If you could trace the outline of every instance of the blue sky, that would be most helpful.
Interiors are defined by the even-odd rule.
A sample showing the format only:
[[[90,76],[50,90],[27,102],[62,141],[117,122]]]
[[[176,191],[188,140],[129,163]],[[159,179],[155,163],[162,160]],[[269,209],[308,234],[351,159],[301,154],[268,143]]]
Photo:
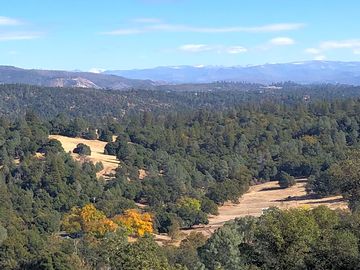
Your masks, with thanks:
[[[360,61],[360,15],[360,1],[356,0],[212,0],[57,0],[0,0],[0,64],[31,68],[75,70],[120,69],[142,68],[169,65],[249,65],[310,60]]]

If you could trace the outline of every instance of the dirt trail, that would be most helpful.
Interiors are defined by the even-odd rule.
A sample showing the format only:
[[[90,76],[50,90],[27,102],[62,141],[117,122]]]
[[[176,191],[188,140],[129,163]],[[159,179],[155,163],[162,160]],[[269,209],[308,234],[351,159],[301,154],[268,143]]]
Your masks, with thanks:
[[[99,176],[103,176],[107,178],[112,174],[114,174],[117,167],[118,167],[119,163],[115,156],[107,155],[104,154],[104,149],[107,142],[96,140],[88,140],[81,138],[74,138],[58,135],[50,135],[49,138],[51,139],[55,139],[60,141],[63,147],[66,152],[71,152],[71,155],[77,160],[81,160],[80,155],[72,153],[73,149],[75,148],[77,144],[82,143],[88,145],[91,149],[91,155],[86,158],[94,163],[102,161],[104,169],[98,173]]]

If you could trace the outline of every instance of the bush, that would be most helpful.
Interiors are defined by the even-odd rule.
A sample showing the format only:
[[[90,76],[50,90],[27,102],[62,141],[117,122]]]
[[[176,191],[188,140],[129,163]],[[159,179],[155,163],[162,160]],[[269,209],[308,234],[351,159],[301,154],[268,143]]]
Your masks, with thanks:
[[[75,149],[74,148],[73,153],[76,153],[80,155],[89,155],[87,156],[91,155],[91,150],[89,146],[85,144],[81,143],[79,143]]]
[[[99,140],[106,142],[112,142],[113,140],[113,133],[109,130],[101,130],[100,133]]]
[[[219,215],[218,208],[217,204],[213,201],[206,197],[203,197],[201,201],[201,209],[204,213],[208,213],[214,215]]]
[[[104,154],[109,155],[116,155],[117,153],[118,143],[116,142],[110,142],[108,143],[107,143],[104,150]]]
[[[279,186],[282,188],[287,188],[292,186],[295,185],[296,182],[294,177],[285,172],[282,171],[279,176]]]
[[[90,140],[96,140],[97,138],[97,134],[96,129],[92,128],[89,128],[83,135],[82,137],[85,139]]]
[[[64,152],[64,150],[62,146],[61,142],[55,139],[51,139],[39,149],[39,152],[46,154],[46,155],[50,153],[55,153]]]
[[[101,171],[104,169],[103,163],[101,162],[96,162],[95,167],[96,172],[100,172]]]

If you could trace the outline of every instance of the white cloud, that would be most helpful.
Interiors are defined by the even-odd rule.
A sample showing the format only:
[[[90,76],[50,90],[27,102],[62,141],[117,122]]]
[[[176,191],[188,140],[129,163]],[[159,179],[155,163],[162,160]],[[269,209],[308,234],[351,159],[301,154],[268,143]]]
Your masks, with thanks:
[[[293,39],[286,37],[279,37],[271,39],[269,43],[272,45],[279,46],[284,46],[291,45],[295,44],[295,41]]]
[[[104,72],[106,69],[98,68],[92,68],[88,71],[92,73],[98,73],[96,74]]]
[[[0,17],[0,26],[8,26],[15,25],[19,25],[22,23],[19,20],[7,17],[1,16]]]
[[[255,47],[254,49],[261,51],[267,51],[279,46],[288,46],[293,45],[296,43],[294,39],[287,37],[276,37],[269,40],[269,41],[263,44],[261,44]]]
[[[322,50],[315,48],[307,48],[306,50],[305,48],[305,53],[313,55],[313,60],[321,61],[326,59],[326,56],[323,54]]]
[[[309,48],[305,50],[305,52],[311,54],[315,55],[316,60],[322,60],[324,59],[320,59],[324,57],[323,53],[328,51],[342,49],[348,49],[352,50],[353,54],[360,54],[360,39],[351,39],[347,40],[340,40],[324,41],[319,44],[318,48]]]
[[[290,30],[295,30],[303,27],[303,24],[293,24],[272,24],[260,26],[250,27],[243,27],[239,26],[233,27],[197,27],[184,25],[168,24],[162,24],[154,25],[147,28],[150,30],[168,31],[175,32],[186,32],[209,33],[220,33],[243,32],[249,32],[253,33],[264,32],[274,32]]]
[[[319,54],[322,52],[318,49],[314,48],[307,48],[305,51],[306,53],[311,54],[316,54],[314,55]]]
[[[241,46],[233,46],[231,47],[230,47],[226,49],[227,53],[232,54],[238,54],[247,52],[247,49]]]
[[[39,38],[42,34],[38,33],[26,31],[9,30],[9,26],[18,26],[23,24],[21,21],[13,18],[2,16],[0,16],[0,25],[1,29],[0,36],[0,41],[8,41],[25,40],[29,40]],[[17,27],[14,28],[17,29]]]
[[[305,27],[305,24],[301,23],[283,23],[281,24],[272,24],[255,27],[248,27],[243,29],[247,31],[243,31],[245,32],[275,32],[284,31],[297,30],[302,28]]]
[[[271,24],[259,26],[245,27],[241,26],[227,27],[198,27],[194,26],[177,24],[158,23],[136,28],[123,28],[107,32],[103,32],[103,34],[110,35],[121,35],[138,34],[150,32],[182,32],[205,33],[234,33],[239,32],[256,33],[260,33],[277,32],[284,31],[297,30],[304,27],[306,24],[298,23],[293,23]]]
[[[319,61],[321,61],[326,60],[326,56],[324,55],[318,54],[320,55],[315,55],[313,59]]]
[[[185,52],[196,53],[209,51],[218,53],[237,54],[244,53],[248,51],[245,47],[241,46],[230,46],[218,45],[198,44],[186,44],[179,47],[178,46],[178,50]]]
[[[360,48],[360,40],[356,39],[354,39],[352,40],[331,41],[326,41],[321,43],[319,47],[324,50],[339,49],[345,49]]]
[[[207,51],[211,50],[213,49],[209,46],[204,44],[187,44],[179,47],[179,50],[187,52],[194,52],[192,53]]]
[[[18,33],[14,32],[16,33],[0,33],[0,41],[7,41],[24,40],[28,40],[35,39],[40,37],[40,34],[38,33]]]

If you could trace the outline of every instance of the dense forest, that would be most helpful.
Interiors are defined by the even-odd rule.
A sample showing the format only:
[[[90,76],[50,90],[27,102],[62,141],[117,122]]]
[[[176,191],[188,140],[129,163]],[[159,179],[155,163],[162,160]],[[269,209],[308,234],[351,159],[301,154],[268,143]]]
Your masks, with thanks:
[[[356,269],[360,263],[359,247],[360,233],[359,223],[360,191],[360,111],[359,88],[339,85],[301,86],[289,83],[281,85],[282,89],[268,90],[252,84],[245,91],[243,84],[216,83],[224,88],[218,91],[184,92],[131,91],[119,92],[78,89],[43,88],[20,85],[1,85],[0,153],[0,269]],[[294,183],[294,177],[309,177],[308,192],[321,196],[340,193],[348,201],[351,212],[334,211],[322,206],[313,210],[304,208],[289,210],[269,209],[259,218],[246,217],[231,222],[220,229],[207,240],[202,234],[190,234],[178,247],[170,246],[160,247],[152,237],[152,233],[166,233],[175,238],[179,230],[207,223],[209,214],[216,215],[218,206],[229,200],[236,202],[252,185],[266,181],[280,180],[284,188]],[[75,161],[63,149],[59,141],[47,139],[50,133],[106,141],[105,154],[115,155],[121,162],[112,180],[99,179],[96,175],[102,165]],[[77,150],[86,155],[92,150],[81,144]],[[139,179],[139,169],[146,170],[146,177]]]
[[[210,84],[196,84],[161,86],[156,90],[127,90],[121,91],[78,88],[56,88],[25,85],[0,85],[0,115],[8,115],[12,117],[25,114],[28,110],[33,110],[38,115],[49,120],[62,113],[70,117],[81,117],[94,120],[110,117],[119,119],[147,111],[157,114],[162,113],[190,111],[202,109],[220,111],[243,104],[273,102],[290,105],[305,101],[340,99],[360,97],[360,87],[345,85],[301,85],[290,83],[276,84],[270,87],[258,84],[218,82]]]

